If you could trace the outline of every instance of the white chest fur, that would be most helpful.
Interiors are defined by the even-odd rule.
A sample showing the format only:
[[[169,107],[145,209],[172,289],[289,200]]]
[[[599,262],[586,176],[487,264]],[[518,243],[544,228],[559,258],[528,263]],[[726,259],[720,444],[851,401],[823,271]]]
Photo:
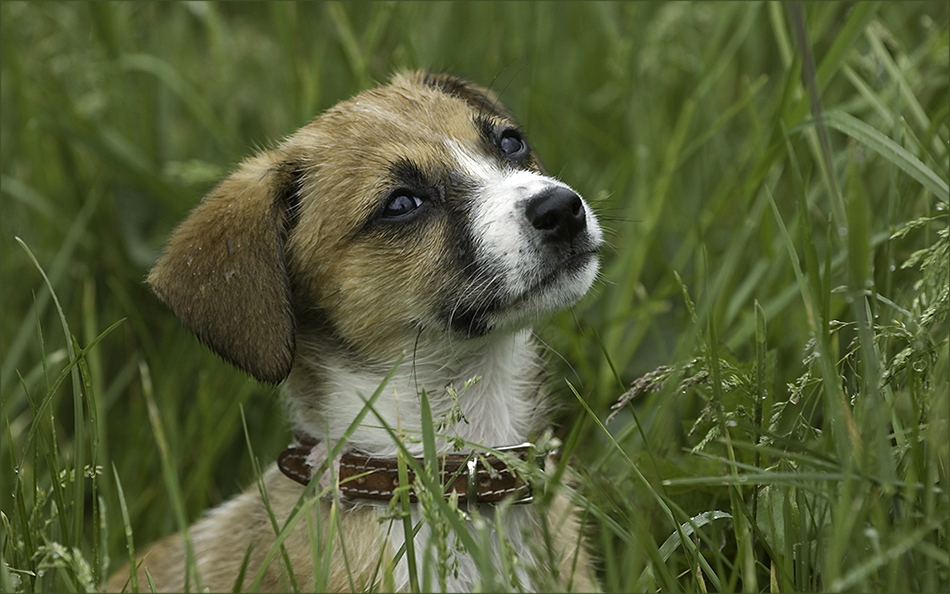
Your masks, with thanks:
[[[397,367],[359,426],[349,435],[348,445],[365,453],[383,457],[394,457],[399,449],[381,421],[397,433],[413,456],[423,455],[422,435],[424,410],[419,394],[424,388],[430,407],[438,454],[470,449],[469,443],[495,447],[524,443],[543,415],[537,395],[539,364],[528,330],[478,343],[447,344],[438,352],[417,348],[414,359],[411,354]],[[470,591],[495,585],[506,589],[517,584],[520,589],[532,590],[529,570],[534,556],[524,535],[537,527],[536,511],[529,505],[508,505],[500,515],[493,505],[484,504],[469,513],[461,511],[482,562],[493,576],[482,575],[480,564],[461,543],[440,511],[425,509],[422,504],[412,504],[412,524],[419,527],[413,542],[414,563],[409,562],[403,521],[392,519],[386,503],[363,503],[376,507],[392,551],[403,551],[392,571],[396,589],[410,589],[411,565],[422,590]],[[361,369],[324,355],[309,354],[305,347],[298,355],[298,367],[310,368],[314,375],[326,378],[314,400],[304,397],[299,374],[289,385],[297,425],[308,433],[334,442],[340,439],[380,387],[391,368]]]
[[[397,446],[380,419],[402,437],[407,448],[415,455],[422,455],[423,408],[420,393],[425,389],[440,454],[452,451],[452,444],[461,442],[496,447],[523,443],[543,415],[537,398],[538,358],[531,344],[530,331],[526,330],[501,337],[494,337],[479,343],[448,343],[437,351],[420,348],[414,353],[407,353],[377,397],[370,412],[348,437],[349,445],[373,456],[391,457],[397,453]],[[296,364],[306,369],[290,376],[288,395],[299,428],[311,435],[336,441],[342,438],[352,423],[364,410],[367,401],[377,392],[396,363],[372,369],[362,369],[334,356],[317,351],[311,354],[303,344]],[[308,394],[306,383],[309,377],[323,377],[319,394]]]

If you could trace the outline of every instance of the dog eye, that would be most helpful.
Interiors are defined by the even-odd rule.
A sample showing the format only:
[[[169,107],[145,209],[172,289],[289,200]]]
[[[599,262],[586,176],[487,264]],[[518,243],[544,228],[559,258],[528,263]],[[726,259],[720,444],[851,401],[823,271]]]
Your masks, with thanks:
[[[499,147],[504,155],[508,158],[514,160],[522,158],[527,153],[527,146],[520,132],[514,129],[508,129],[501,133],[499,141]]]
[[[394,218],[403,216],[415,210],[423,204],[423,200],[417,196],[404,192],[400,192],[391,196],[384,207],[382,215],[388,218]]]

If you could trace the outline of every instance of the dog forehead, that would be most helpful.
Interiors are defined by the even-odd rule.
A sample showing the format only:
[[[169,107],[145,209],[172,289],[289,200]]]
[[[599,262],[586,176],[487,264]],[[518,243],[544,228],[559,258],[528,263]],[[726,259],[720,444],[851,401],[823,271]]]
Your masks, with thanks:
[[[488,114],[481,114],[471,105],[460,98],[421,84],[409,85],[390,85],[368,90],[334,107],[315,122],[327,132],[339,134],[337,141],[346,146],[367,152],[377,148],[390,154],[400,144],[415,146],[427,144],[437,145],[447,140],[465,144],[480,142],[482,133],[477,122],[488,118]]]
[[[314,174],[313,180],[325,190],[333,189],[335,196],[324,196],[322,200],[345,200],[352,209],[363,211],[370,208],[379,185],[391,182],[395,164],[410,162],[422,170],[462,170],[472,160],[489,159],[491,129],[510,124],[500,111],[489,111],[443,89],[405,79],[397,79],[392,84],[367,90],[332,107],[289,139],[284,146],[289,159],[302,164],[305,171]],[[460,162],[459,156],[464,156],[466,163]]]

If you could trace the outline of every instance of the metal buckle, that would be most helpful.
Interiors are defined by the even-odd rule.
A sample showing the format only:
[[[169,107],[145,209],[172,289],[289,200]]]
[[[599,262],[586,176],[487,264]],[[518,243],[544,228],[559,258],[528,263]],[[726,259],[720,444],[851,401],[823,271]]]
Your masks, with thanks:
[[[477,471],[478,463],[476,455],[473,451],[466,462],[467,474],[467,506],[470,511],[476,508],[478,504],[477,477]]]

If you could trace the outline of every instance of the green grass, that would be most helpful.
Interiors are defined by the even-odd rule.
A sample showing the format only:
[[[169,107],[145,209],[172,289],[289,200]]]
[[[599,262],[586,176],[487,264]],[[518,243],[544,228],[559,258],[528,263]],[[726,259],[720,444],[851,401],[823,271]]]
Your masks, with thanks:
[[[0,197],[0,286],[2,591],[92,591],[126,558],[130,538],[137,551],[253,482],[255,465],[271,462],[291,437],[277,394],[228,367],[186,333],[141,282],[171,228],[241,158],[282,138],[332,104],[408,66],[452,71],[495,88],[524,125],[547,167],[591,200],[609,231],[601,281],[587,299],[538,327],[550,361],[564,449],[576,458],[577,491],[607,591],[946,591],[950,586],[948,235],[950,9],[945,2],[813,3],[804,4],[802,45],[793,4],[580,3],[209,4],[6,2],[0,3]]]

